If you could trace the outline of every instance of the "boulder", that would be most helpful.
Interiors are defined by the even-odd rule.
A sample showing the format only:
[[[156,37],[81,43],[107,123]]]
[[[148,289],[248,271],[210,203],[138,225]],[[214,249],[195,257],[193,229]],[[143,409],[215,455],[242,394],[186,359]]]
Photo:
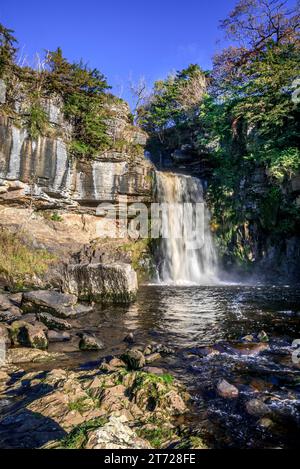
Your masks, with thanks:
[[[10,330],[10,335],[13,345],[20,346],[30,347],[39,349],[43,350],[47,349],[48,345],[48,340],[46,335],[44,326],[40,322],[33,325],[28,323],[24,321],[16,321],[12,323]]]
[[[143,352],[145,356],[148,355],[150,355],[154,353],[158,353],[162,355],[170,355],[175,353],[175,350],[162,344],[154,344],[156,343],[147,345]]]
[[[146,362],[145,358],[142,352],[136,349],[132,349],[127,351],[120,357],[126,363],[127,367],[131,370],[137,370],[143,368]]]
[[[258,423],[259,426],[265,429],[271,429],[275,425],[273,421],[270,419],[266,417],[264,417],[260,419]]]
[[[0,294],[0,311],[5,311],[10,309],[12,305],[9,299],[6,295]]]
[[[233,385],[232,385],[225,380],[223,378],[217,385],[217,391],[218,393],[221,397],[230,399],[238,397],[239,393],[238,389]]]
[[[164,397],[163,400],[163,404],[162,404],[168,415],[173,416],[177,416],[182,415],[187,412],[188,409],[183,399],[179,394],[179,393],[174,390],[170,390]]]
[[[147,364],[149,364],[157,360],[161,359],[161,355],[158,353],[154,353],[147,355],[145,358]]]
[[[11,308],[11,309],[3,311],[0,311],[0,322],[4,322],[10,324],[14,321],[18,320],[22,315],[20,310],[18,308],[14,307]]]
[[[34,313],[28,313],[23,315],[21,320],[31,324],[33,324],[37,322],[37,315]],[[47,327],[44,324],[45,329],[45,331]]]
[[[48,329],[65,330],[70,330],[72,327],[70,323],[63,319],[54,317],[54,316],[48,313],[42,313],[38,314],[38,319],[45,324],[48,328]]]
[[[105,347],[102,341],[91,334],[83,333],[82,335],[81,333],[81,338],[79,344],[79,348],[84,351],[101,350]]]
[[[271,413],[269,408],[262,400],[258,399],[252,399],[246,403],[246,409],[248,413],[249,414],[256,417],[263,417]]]
[[[3,343],[7,346],[9,346],[11,345],[11,341],[9,333],[9,329],[3,324],[0,324],[0,344],[4,344]]]
[[[134,342],[134,337],[133,333],[128,333],[123,340],[125,342],[129,344],[135,343]]]
[[[23,294],[24,293],[15,293],[10,295],[9,294],[9,299],[11,303],[18,307],[20,307],[22,302]]]
[[[130,264],[121,263],[103,264],[99,263],[97,264],[82,264],[68,265],[64,274],[63,287],[64,291],[77,296],[80,300],[110,303],[128,303],[135,300],[138,286],[136,273],[133,269]]]
[[[61,342],[65,342],[70,340],[71,338],[71,334],[65,331],[56,332],[58,331],[49,330],[48,333],[48,340],[50,343]]]
[[[138,437],[136,433],[127,425],[126,426],[127,418],[123,415],[119,416],[111,416],[108,422],[103,426],[96,430],[92,431],[89,435],[88,441],[85,447],[87,449],[150,449],[150,444],[146,441]]]
[[[108,365],[113,368],[124,368],[126,366],[124,361],[116,357],[114,357],[109,361]]]
[[[70,294],[66,294],[54,291],[41,290],[23,293],[22,308],[23,312],[31,312],[48,313],[59,318],[64,318],[75,317],[81,314],[90,312],[93,308],[83,305],[77,305],[77,296]]]

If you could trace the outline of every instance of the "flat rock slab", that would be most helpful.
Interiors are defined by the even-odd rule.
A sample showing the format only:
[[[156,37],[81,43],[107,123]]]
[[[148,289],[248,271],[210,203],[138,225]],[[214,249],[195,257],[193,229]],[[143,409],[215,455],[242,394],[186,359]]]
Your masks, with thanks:
[[[59,318],[70,318],[78,316],[78,315],[92,311],[92,307],[90,306],[77,304],[77,299],[76,295],[44,290],[23,293],[22,308],[23,312],[31,312],[48,313]]]
[[[47,313],[39,313],[38,315],[38,319],[43,323],[50,329],[61,330],[69,330],[72,328],[71,324],[66,321],[66,320],[59,318],[56,317],[51,314]]]
[[[63,331],[58,332],[58,331],[57,331],[52,330],[48,331],[48,339],[50,343],[63,342],[67,342],[71,340],[71,336],[69,332]]]
[[[32,363],[45,363],[58,360],[67,360],[68,358],[66,354],[54,352],[49,352],[37,349],[25,348],[16,348],[8,350],[7,355],[7,363],[13,364]]]

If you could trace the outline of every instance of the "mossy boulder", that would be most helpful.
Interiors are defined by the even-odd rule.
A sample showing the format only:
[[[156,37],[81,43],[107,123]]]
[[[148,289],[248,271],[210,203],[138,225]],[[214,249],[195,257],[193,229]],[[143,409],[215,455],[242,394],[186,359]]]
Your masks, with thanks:
[[[137,370],[143,368],[144,365],[145,367],[146,362],[145,358],[142,352],[136,349],[132,349],[128,350],[123,354],[121,358],[126,364],[129,370]]]
[[[39,323],[30,324],[24,321],[16,321],[11,324],[10,330],[10,337],[13,345],[20,346],[30,347],[39,349],[44,350],[48,348],[48,340],[45,331],[45,327],[43,324]]]

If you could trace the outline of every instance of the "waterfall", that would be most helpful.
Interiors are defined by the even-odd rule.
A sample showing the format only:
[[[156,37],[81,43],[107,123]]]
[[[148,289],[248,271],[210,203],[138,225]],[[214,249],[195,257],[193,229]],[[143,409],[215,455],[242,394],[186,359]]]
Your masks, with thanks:
[[[171,173],[157,172],[157,190],[159,202],[167,209],[163,213],[163,229],[165,233],[161,241],[161,259],[159,269],[159,277],[162,282],[180,285],[190,284],[205,285],[218,283],[217,264],[217,257],[209,225],[209,213],[203,198],[203,187],[201,181],[194,177]]]

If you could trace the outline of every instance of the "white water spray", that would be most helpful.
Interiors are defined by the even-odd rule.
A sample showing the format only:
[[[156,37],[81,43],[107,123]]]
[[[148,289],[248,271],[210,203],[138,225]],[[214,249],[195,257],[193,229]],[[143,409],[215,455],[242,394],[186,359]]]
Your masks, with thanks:
[[[203,187],[201,181],[194,177],[171,173],[157,172],[157,187],[159,202],[168,205],[168,215],[166,218],[168,236],[162,240],[162,259],[160,267],[160,278],[163,283],[169,283],[179,285],[207,285],[219,283],[218,276],[217,257],[209,225],[209,214],[203,198]],[[197,204],[202,204],[203,211],[202,224],[199,234],[202,242],[197,245],[191,245],[190,238],[191,233],[195,231],[195,211]],[[194,208],[189,217],[182,217],[177,207],[184,204],[188,204]]]

